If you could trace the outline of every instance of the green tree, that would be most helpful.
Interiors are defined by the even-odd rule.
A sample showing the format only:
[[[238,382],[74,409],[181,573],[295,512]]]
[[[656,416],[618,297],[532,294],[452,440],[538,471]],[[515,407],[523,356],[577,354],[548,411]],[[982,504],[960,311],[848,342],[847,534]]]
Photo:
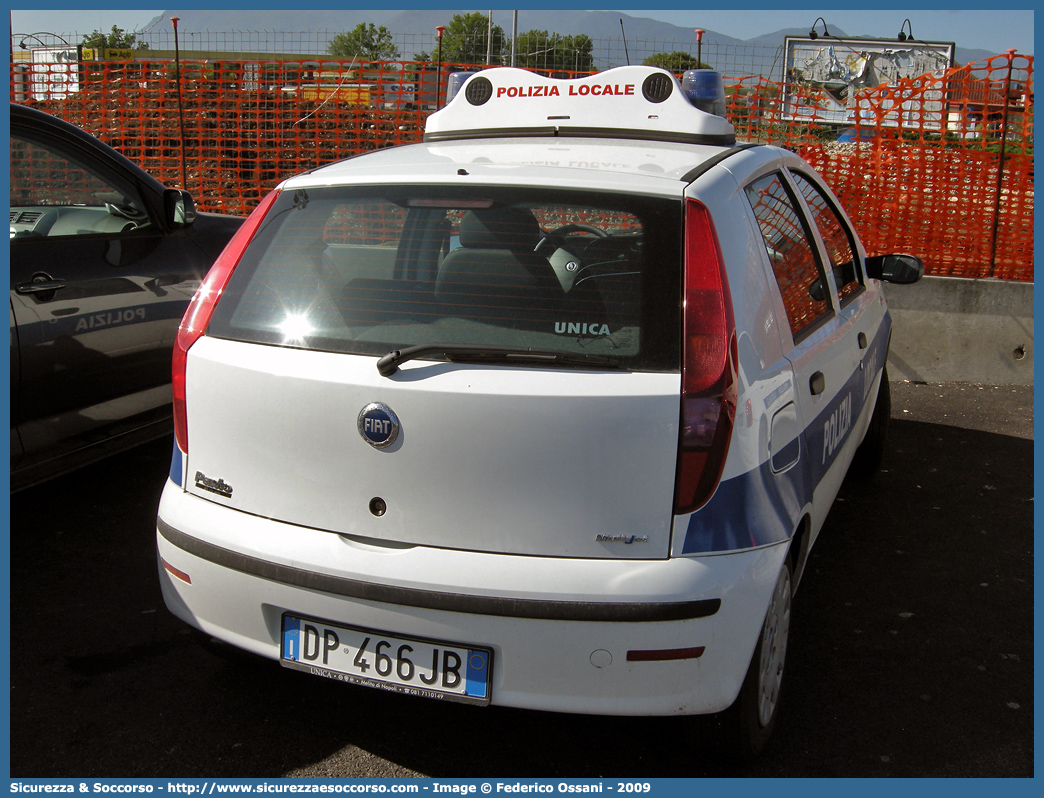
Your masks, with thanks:
[[[101,50],[108,49],[125,49],[148,50],[149,46],[146,42],[136,43],[136,34],[129,33],[113,24],[110,34],[106,34],[99,30],[83,36],[82,46]]]
[[[681,75],[685,70],[710,68],[710,66],[688,53],[680,51],[669,53],[657,53],[643,60],[644,65],[662,68],[676,75]]]
[[[516,61],[519,67],[534,69],[544,69],[556,71],[565,71],[588,72],[593,71],[593,43],[589,36],[584,34],[564,36],[556,33],[550,34],[546,31],[534,29],[521,34],[516,39]]]
[[[442,63],[485,64],[487,56],[487,43],[491,42],[492,46],[488,48],[491,58],[491,65],[502,64],[506,41],[503,29],[497,25],[492,26],[492,38],[490,34],[487,15],[480,12],[454,15],[443,36],[442,49]]]
[[[351,32],[337,34],[330,42],[327,49],[330,54],[340,58],[371,62],[395,60],[399,58],[399,49],[394,45],[392,33],[384,26],[376,26],[372,23],[359,23]]]

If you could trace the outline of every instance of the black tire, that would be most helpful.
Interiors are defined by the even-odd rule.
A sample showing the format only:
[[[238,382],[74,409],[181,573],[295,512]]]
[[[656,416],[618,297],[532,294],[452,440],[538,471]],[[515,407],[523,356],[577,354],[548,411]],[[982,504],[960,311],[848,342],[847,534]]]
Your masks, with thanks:
[[[779,573],[773,596],[739,695],[730,707],[712,719],[711,733],[713,737],[710,741],[723,758],[734,764],[746,764],[752,762],[761,753],[772,734],[777,718],[782,687],[787,644],[789,635],[793,582],[793,568],[789,555]]]
[[[857,479],[868,479],[874,476],[880,468],[884,455],[886,446],[888,423],[891,411],[890,388],[886,369],[884,368],[875,407],[865,436],[855,453],[847,474]]]

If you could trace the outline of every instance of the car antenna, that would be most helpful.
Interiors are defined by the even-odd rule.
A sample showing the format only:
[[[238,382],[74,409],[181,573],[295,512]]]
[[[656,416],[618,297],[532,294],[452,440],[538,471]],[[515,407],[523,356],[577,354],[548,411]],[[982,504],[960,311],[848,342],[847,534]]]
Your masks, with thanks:
[[[630,60],[627,46],[626,35],[624,27],[624,23],[622,18],[619,19],[623,38],[623,42],[625,51],[625,58],[627,65],[630,65]]]

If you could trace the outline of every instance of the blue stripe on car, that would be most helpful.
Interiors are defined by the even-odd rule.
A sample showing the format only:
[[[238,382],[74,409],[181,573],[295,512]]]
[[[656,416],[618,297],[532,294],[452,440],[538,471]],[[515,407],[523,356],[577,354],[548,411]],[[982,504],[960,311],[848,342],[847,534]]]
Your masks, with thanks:
[[[169,477],[179,487],[183,487],[183,455],[176,441],[174,441],[172,457]]]
[[[811,502],[813,490],[836,460],[844,442],[865,406],[876,375],[884,367],[891,320],[886,316],[873,342],[864,354],[860,368],[856,369],[836,397],[802,432],[804,455],[794,467],[781,474],[774,474],[768,461],[757,468],[722,482],[708,503],[689,517],[682,549],[683,554],[738,550],[785,541],[796,528],[802,507]],[[846,401],[850,403],[850,426],[841,433],[837,425],[838,414]],[[777,454],[776,462],[791,462],[785,453],[793,446],[800,445],[796,439]],[[828,429],[833,436],[828,440]]]

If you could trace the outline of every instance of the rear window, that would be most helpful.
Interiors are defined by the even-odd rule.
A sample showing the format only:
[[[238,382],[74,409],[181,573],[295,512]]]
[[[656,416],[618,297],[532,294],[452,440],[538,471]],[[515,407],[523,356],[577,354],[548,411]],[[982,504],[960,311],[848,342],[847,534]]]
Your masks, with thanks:
[[[207,335],[272,345],[371,355],[420,344],[471,344],[518,347],[611,357],[628,369],[677,370],[679,361],[680,205],[678,201],[587,192],[477,187],[470,193],[438,187],[341,187],[283,191],[238,265],[208,327]]]

